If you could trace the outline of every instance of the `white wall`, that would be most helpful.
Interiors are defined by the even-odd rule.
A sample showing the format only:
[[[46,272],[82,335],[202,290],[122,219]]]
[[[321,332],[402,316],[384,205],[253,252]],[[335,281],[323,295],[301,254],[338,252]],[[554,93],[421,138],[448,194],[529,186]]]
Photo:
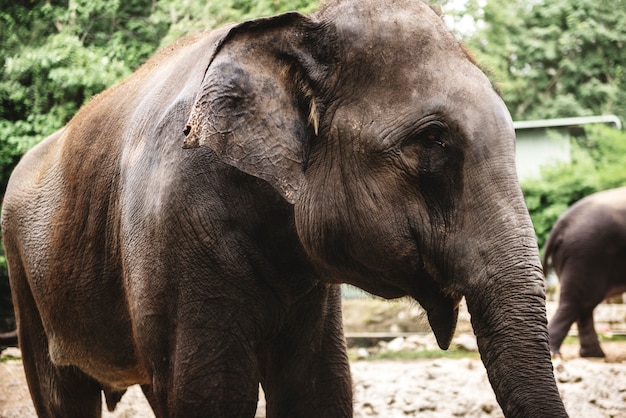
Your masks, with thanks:
[[[548,130],[539,128],[537,129],[525,129],[516,131],[516,161],[518,176],[521,181],[530,178],[539,176],[541,166],[547,164],[557,161],[570,161],[570,140],[566,129],[552,129]]]

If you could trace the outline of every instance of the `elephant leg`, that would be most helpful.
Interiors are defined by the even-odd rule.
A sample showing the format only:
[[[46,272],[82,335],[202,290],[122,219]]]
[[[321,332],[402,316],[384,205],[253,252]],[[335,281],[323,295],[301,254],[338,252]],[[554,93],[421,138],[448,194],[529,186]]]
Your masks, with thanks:
[[[141,386],[142,391],[154,413],[156,418],[166,418],[163,414],[164,410],[161,407],[158,400],[153,391],[152,385],[146,384]]]
[[[595,271],[600,270],[594,262],[584,257],[576,257],[571,260],[559,274],[561,285],[558,310],[548,324],[550,350],[555,355],[560,354],[560,346],[574,321],[578,323],[581,342],[587,344],[595,339],[597,345],[597,336],[593,327],[593,310],[603,299],[606,292],[606,285],[601,281],[596,279]]]
[[[216,357],[207,350],[203,353],[210,355],[211,361],[202,358],[202,353],[197,353],[181,351],[177,353],[173,367],[174,374],[173,379],[168,379],[168,370],[155,371],[152,395],[148,399],[157,417],[180,417],[197,418],[210,416],[215,417],[254,417],[258,401],[258,378],[254,377],[256,366],[244,357],[240,358],[224,355]],[[232,346],[228,349],[235,351]]]
[[[183,330],[178,330],[172,353],[154,357],[149,360],[154,366],[152,373],[152,384],[141,387],[157,418],[176,417],[194,418],[207,417],[254,417],[258,401],[259,376],[257,363],[250,342],[232,326],[238,322],[230,319],[229,313],[224,309],[222,317],[225,324],[231,324],[231,328],[207,328],[207,324],[192,324],[190,319]]]
[[[577,318],[577,313],[573,307],[564,304],[560,304],[556,312],[548,325],[550,353],[555,356],[560,356],[560,347],[568,333],[570,328]]]
[[[288,321],[283,327],[280,335],[269,344],[261,355],[261,363],[262,385],[266,395],[267,417],[352,417],[352,387],[349,367],[342,327],[340,290],[339,286],[318,288],[315,295],[291,310]]]
[[[600,345],[598,337],[594,326],[593,311],[591,311],[587,314],[585,314],[580,317],[577,322],[579,334],[580,346],[580,357],[606,357]]]
[[[101,386],[95,381],[73,366],[56,366],[50,359],[48,347],[48,340],[43,328],[36,305],[20,269],[12,265],[11,270],[12,276],[12,285],[18,297],[19,307],[16,311],[17,316],[20,347],[26,376],[32,400],[39,418],[96,418],[101,416],[102,410]]]
[[[102,413],[101,388],[99,384],[72,366],[62,367],[57,367],[51,364],[43,350],[32,350],[30,346],[24,345],[22,351],[23,362],[30,392],[37,415],[41,418],[100,418]]]

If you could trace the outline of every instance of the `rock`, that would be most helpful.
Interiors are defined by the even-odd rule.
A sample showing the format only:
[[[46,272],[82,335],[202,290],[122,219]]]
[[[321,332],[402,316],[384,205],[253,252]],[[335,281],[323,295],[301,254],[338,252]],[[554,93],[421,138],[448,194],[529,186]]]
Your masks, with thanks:
[[[386,348],[389,351],[396,352],[401,350],[403,345],[405,341],[405,337],[397,337],[387,343]]]
[[[410,336],[406,338],[407,342],[408,342],[414,345],[414,349],[434,351],[439,349],[434,335],[431,333],[429,334],[415,334]]]
[[[458,347],[466,351],[471,352],[477,352],[478,350],[477,342],[475,336],[471,334],[464,333],[457,336],[453,339],[452,343]]]
[[[357,359],[362,360],[368,358],[370,355],[367,349],[362,347],[357,350]]]

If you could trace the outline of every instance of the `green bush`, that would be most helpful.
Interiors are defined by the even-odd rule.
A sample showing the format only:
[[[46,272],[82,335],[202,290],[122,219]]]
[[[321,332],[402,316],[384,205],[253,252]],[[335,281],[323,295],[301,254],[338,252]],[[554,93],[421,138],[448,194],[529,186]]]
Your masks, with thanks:
[[[588,195],[598,191],[626,185],[626,132],[602,126],[595,126],[586,129],[586,135],[573,138],[572,143],[572,159],[570,163],[563,162],[553,163],[542,168],[540,178],[523,181],[521,185],[529,212],[531,216],[540,248],[543,246],[552,226],[560,214],[575,202]]]

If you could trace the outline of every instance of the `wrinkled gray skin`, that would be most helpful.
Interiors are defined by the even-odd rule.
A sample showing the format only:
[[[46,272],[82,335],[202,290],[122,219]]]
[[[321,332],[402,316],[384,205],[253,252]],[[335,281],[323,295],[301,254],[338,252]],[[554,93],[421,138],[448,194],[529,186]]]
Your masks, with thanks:
[[[424,307],[441,348],[447,348],[455,329],[458,301],[465,295],[482,357],[499,403],[508,417],[562,417],[565,413],[555,385],[548,346],[542,272],[533,231],[516,178],[514,162],[514,130],[506,108],[486,78],[432,10],[418,1],[334,1],[309,18],[295,13],[248,22],[187,38],[165,49],[123,83],[97,96],[65,127],[28,153],[12,175],[3,207],[4,237],[28,383],[39,416],[98,417],[101,388],[112,407],[128,385],[140,383],[158,417],[254,416],[259,381],[264,386],[269,417],[343,417],[352,415],[352,388],[341,322],[340,283],[350,283],[388,299],[409,295]]]
[[[559,217],[550,234],[544,254],[544,266],[554,268],[560,282],[560,293],[558,309],[549,324],[550,348],[554,355],[560,355],[560,347],[572,324],[577,322],[580,344],[580,356],[585,357],[604,357],[594,326],[593,311],[598,304],[608,297],[618,295],[626,291],[626,187],[597,192],[579,201]]]

